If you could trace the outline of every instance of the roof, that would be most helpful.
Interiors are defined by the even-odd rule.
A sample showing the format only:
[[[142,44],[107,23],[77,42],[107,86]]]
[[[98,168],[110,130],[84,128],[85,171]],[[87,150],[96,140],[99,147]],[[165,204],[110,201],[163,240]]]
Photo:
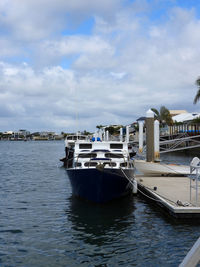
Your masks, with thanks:
[[[200,113],[183,113],[172,117],[173,121],[176,122],[174,121],[179,122],[183,122],[190,121],[196,118],[200,117]]]
[[[146,117],[141,117],[136,120],[137,121],[145,121]]]
[[[170,114],[173,116],[185,113],[189,113],[185,110],[169,110]]]

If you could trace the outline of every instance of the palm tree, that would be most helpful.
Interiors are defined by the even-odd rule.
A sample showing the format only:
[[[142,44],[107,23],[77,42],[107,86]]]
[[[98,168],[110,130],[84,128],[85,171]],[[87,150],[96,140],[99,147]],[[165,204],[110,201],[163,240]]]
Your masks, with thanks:
[[[156,110],[158,109],[152,108],[151,109],[154,113],[155,114],[155,118],[160,121],[161,124],[165,124],[169,125],[173,124],[173,121],[171,115],[169,111],[165,106],[161,106],[160,109],[160,111]]]
[[[100,130],[100,129],[104,127],[103,125],[97,125],[96,128]]]
[[[194,99],[194,102],[192,103],[196,104],[200,98],[200,78],[199,76],[195,83],[197,85],[198,89],[197,93]]]

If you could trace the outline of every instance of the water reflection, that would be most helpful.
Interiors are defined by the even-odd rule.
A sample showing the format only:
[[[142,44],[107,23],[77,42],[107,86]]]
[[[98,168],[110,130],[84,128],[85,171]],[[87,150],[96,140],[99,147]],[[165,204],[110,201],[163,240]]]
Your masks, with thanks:
[[[87,243],[100,245],[103,242],[110,242],[116,235],[118,236],[130,226],[134,223],[134,208],[135,210],[134,200],[133,196],[129,196],[103,205],[99,205],[87,202],[74,197],[69,198],[69,210],[66,211],[68,216],[68,220],[72,222],[72,229],[74,230],[74,234],[79,238],[83,240]]]

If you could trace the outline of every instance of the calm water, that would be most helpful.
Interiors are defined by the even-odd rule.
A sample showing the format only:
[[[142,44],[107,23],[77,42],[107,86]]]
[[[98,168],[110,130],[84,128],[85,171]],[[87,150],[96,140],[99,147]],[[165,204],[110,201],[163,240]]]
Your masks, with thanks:
[[[65,171],[58,159],[64,156],[64,145],[62,141],[54,142],[8,142],[0,141],[0,266],[4,267],[19,266],[108,266],[177,266],[200,235],[200,225],[178,224],[170,220],[142,199],[138,197],[132,197],[101,206],[81,201],[71,196],[71,188]],[[189,157],[182,158],[179,154],[177,158],[173,155],[173,160],[189,163]]]

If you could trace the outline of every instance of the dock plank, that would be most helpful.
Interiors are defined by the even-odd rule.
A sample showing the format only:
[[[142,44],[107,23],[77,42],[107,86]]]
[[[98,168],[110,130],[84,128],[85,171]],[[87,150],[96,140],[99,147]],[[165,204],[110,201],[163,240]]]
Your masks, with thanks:
[[[143,191],[143,193],[146,193],[154,199],[156,199],[159,206],[161,205],[165,207],[170,213],[176,214],[181,214],[182,217],[190,215],[195,214],[200,216],[200,191],[198,197],[198,203],[196,203],[196,190],[192,189],[191,200],[190,199],[190,178],[186,177],[167,177],[159,176],[155,177],[149,176],[137,175],[136,178],[138,185],[139,190]]]

